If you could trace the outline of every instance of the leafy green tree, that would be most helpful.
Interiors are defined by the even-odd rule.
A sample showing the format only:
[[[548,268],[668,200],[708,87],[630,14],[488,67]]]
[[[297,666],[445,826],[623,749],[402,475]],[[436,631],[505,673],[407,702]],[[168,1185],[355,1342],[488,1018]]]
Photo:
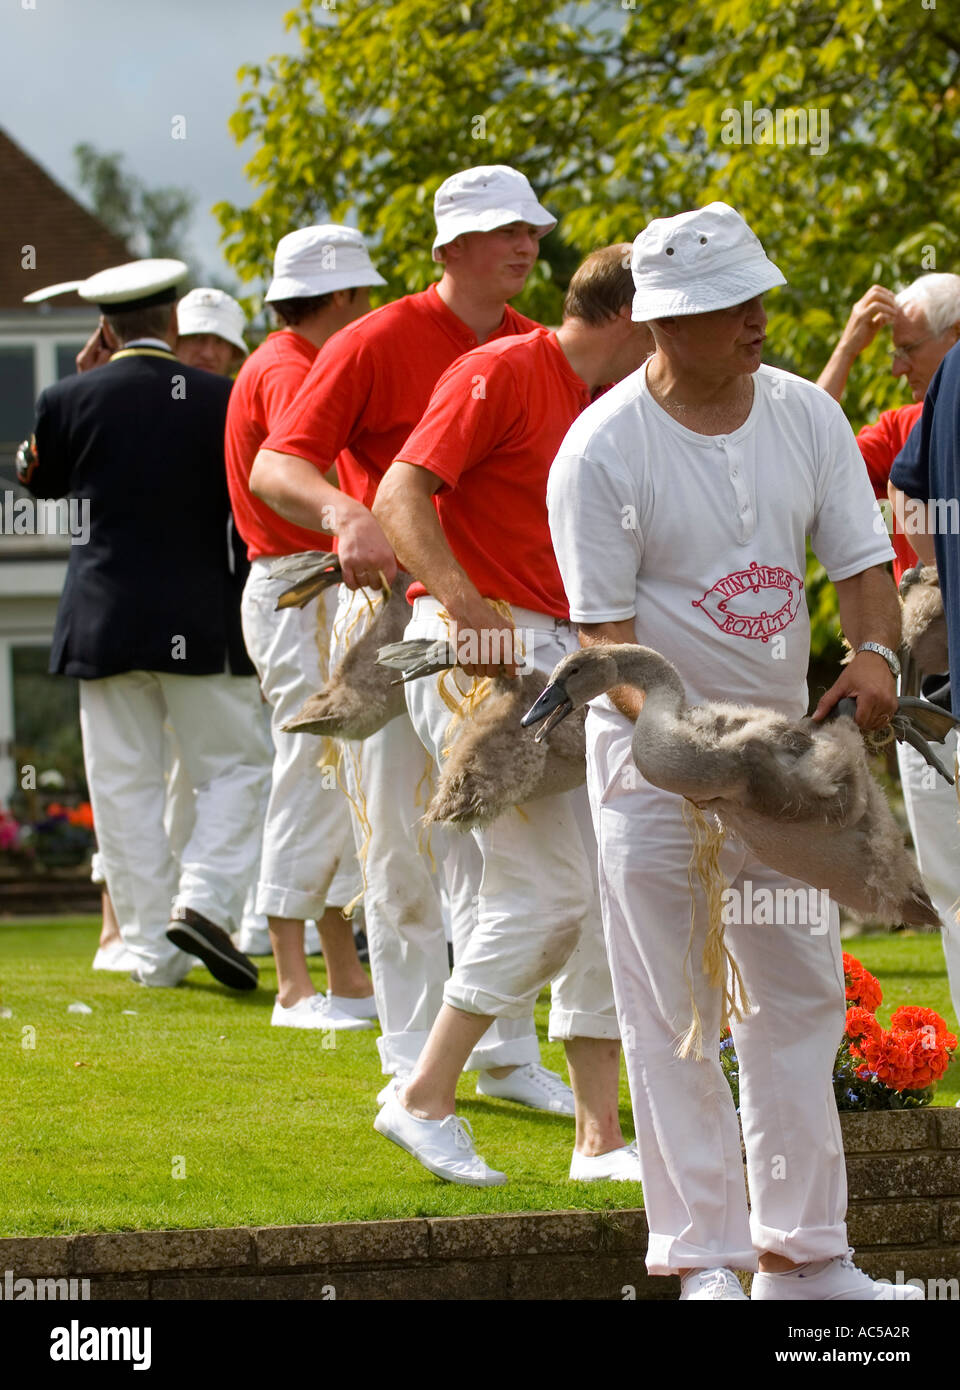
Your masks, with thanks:
[[[80,143],[73,149],[78,181],[98,218],[141,255],[187,259],[184,250],[188,224],[196,202],[195,196],[186,190],[173,187],[150,189],[123,167],[123,156],[118,153],[105,153],[86,143]]]
[[[789,286],[767,296],[769,359],[807,377],[820,374],[852,305],[874,280],[897,289],[925,270],[956,268],[960,246],[960,32],[934,0],[797,0],[779,5],[753,0],[433,0],[304,0],[286,18],[295,51],[241,68],[243,91],[230,127],[239,142],[253,142],[247,173],[259,192],[249,207],[217,205],[228,258],[243,280],[268,273],[274,244],[282,233],[316,220],[351,220],[370,238],[393,295],[425,287],[431,278],[432,194],[444,176],[474,163],[510,163],[522,169],[561,223],[541,246],[541,260],[517,306],[543,321],[557,322],[565,282],[582,256],[599,244],[632,239],[648,220],[721,199],[740,209],[786,275]],[[852,372],[844,404],[855,427],[908,397],[885,369],[886,336],[881,334]],[[794,114],[766,132],[755,118],[759,110]]]

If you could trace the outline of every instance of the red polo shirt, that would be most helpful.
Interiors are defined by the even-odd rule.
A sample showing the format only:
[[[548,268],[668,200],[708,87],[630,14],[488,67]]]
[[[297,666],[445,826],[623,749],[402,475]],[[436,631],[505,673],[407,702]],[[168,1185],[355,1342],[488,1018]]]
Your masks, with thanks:
[[[333,536],[310,530],[287,521],[249,491],[249,476],[256,456],[272,426],[296,394],[317,355],[317,347],[291,329],[274,332],[244,361],[233,385],[226,418],[225,445],[227,480],[237,530],[247,544],[248,558],[288,555],[315,549],[333,550]]]
[[[425,468],[443,481],[434,499],[444,534],[457,560],[484,597],[498,599],[559,618],[568,618],[569,610],[551,540],[546,503],[548,473],[567,430],[592,397],[589,387],[573,370],[552,331],[538,327],[532,332],[480,346],[459,358],[440,378],[421,421],[399,451],[398,459]],[[407,591],[410,601],[427,591],[417,582]]]
[[[306,459],[325,472],[336,460],[341,489],[370,508],[380,480],[421,416],[439,377],[459,356],[477,346],[476,335],[442,302],[435,284],[423,292],[404,297],[357,319],[332,337],[319,352],[297,395],[264,441],[263,447]],[[527,333],[537,325],[508,306],[493,339]]]
[[[877,497],[884,500],[888,497],[887,484],[892,465],[922,413],[923,401],[882,412],[874,424],[865,426],[856,437]],[[891,541],[895,552],[893,567],[895,581],[898,585],[903,572],[917,563],[918,558],[894,518]]]

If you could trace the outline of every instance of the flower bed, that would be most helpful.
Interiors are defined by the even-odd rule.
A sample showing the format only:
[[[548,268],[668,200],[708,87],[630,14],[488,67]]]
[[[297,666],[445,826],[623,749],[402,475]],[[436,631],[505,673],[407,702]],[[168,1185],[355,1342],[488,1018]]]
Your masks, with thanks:
[[[844,952],[843,959],[847,1006],[845,1033],[834,1064],[833,1085],[839,1112],[903,1110],[929,1105],[957,1047],[958,1038],[949,1032],[944,1019],[933,1010],[915,1006],[901,1007],[892,1014],[890,1029],[884,1030],[874,1015],[883,998],[880,982],[853,957]],[[739,1065],[732,1036],[727,1028],[720,1042],[721,1063],[739,1111]]]

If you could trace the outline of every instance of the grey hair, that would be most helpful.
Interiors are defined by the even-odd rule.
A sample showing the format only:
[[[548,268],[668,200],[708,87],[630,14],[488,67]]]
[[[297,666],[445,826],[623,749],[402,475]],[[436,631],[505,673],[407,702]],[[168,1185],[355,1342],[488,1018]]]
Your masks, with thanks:
[[[907,287],[896,295],[896,304],[901,307],[912,304],[918,305],[924,312],[932,335],[938,337],[954,324],[960,324],[960,275],[949,273],[928,273],[917,278]]]

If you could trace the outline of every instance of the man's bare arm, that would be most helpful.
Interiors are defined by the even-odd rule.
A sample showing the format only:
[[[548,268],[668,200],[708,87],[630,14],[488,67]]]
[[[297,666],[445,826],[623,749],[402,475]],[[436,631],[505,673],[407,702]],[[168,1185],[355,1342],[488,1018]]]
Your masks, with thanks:
[[[425,586],[428,592],[441,603],[456,624],[458,640],[473,631],[481,638],[486,632],[488,644],[492,634],[499,631],[507,635],[500,639],[496,650],[509,654],[513,652],[512,625],[485,601],[451,551],[439,521],[432,499],[442,480],[427,469],[398,460],[392,464],[380,485],[372,512],[395,550],[402,566]],[[516,675],[516,662],[481,663],[462,662],[463,668],[471,676]],[[481,655],[485,647],[481,639],[476,651]]]
[[[594,624],[578,624],[577,631],[581,647],[587,648],[604,644],[637,644],[634,618],[624,620]],[[633,722],[637,717],[643,705],[644,694],[632,686],[618,686],[607,692],[608,697],[619,711]]]
[[[923,564],[935,566],[936,562],[934,538],[929,529],[929,507],[918,499],[908,499],[906,494],[888,481],[888,496],[900,530],[907,538]],[[909,519],[906,514],[908,503],[910,512]]]
[[[897,651],[901,639],[900,606],[895,587],[884,566],[874,566],[835,584],[842,629],[854,653],[863,642],[871,641]],[[843,696],[855,697],[857,702],[857,723],[863,729],[875,729],[888,722],[897,707],[896,682],[883,657],[873,652],[859,653],[844,667],[840,677],[819,701],[813,717],[820,721]]]
[[[379,587],[381,571],[389,583],[396,576],[396,562],[392,551],[377,522],[362,504],[344,493],[308,460],[270,450],[260,450],[254,461],[249,480],[250,491],[284,519],[304,528],[338,535],[338,551],[345,583],[350,589],[365,585]]]
[[[858,356],[869,344],[884,325],[892,322],[896,315],[897,309],[894,293],[881,286],[874,284],[854,306],[838,342],[828,362],[817,380],[817,384],[839,402],[842,400],[849,374]]]

